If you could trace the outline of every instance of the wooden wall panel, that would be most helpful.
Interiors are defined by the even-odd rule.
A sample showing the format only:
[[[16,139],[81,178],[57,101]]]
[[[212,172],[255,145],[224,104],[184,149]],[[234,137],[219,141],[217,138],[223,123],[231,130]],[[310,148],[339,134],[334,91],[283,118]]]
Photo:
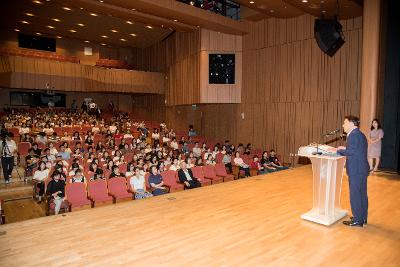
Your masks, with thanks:
[[[240,103],[241,99],[242,77],[242,37],[234,35],[226,34],[203,29],[201,29],[200,42],[200,89],[200,103]],[[223,84],[219,85],[213,84],[209,84],[209,53],[235,53],[235,84],[227,85]]]
[[[239,112],[235,121],[238,132],[236,141],[244,143],[250,142],[257,146],[269,149],[273,147],[288,160],[289,152],[296,152],[298,147],[314,141],[320,141],[321,133],[341,126],[343,117],[347,114],[359,114],[361,50],[361,18],[342,21],[346,42],[334,57],[330,58],[321,52],[316,43],[313,36],[313,28],[314,18],[307,15],[289,19],[279,19],[273,18],[254,23],[249,34],[243,37],[243,63],[245,67],[243,71],[243,79],[242,102],[238,107]],[[240,116],[240,112],[244,112],[244,120]]]
[[[148,94],[138,95],[134,94],[136,95],[132,95],[132,111],[135,117],[139,119],[155,121],[165,121],[165,95]]]
[[[48,83],[54,90],[71,91],[111,92],[138,93],[153,93],[164,94],[164,75],[161,73],[136,71],[112,69],[108,69],[71,63],[40,59],[11,56],[2,56],[0,62],[2,65],[3,74],[10,75],[9,79],[5,78],[0,81],[1,86],[12,88],[43,89]]]

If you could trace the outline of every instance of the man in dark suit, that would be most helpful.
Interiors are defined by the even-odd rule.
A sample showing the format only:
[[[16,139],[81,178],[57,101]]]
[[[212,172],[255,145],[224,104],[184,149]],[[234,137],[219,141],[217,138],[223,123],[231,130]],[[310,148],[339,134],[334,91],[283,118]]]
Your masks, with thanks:
[[[368,144],[365,136],[359,129],[359,118],[350,115],[345,117],[343,125],[343,129],[347,134],[347,147],[337,147],[337,153],[346,157],[346,171],[349,177],[350,197],[350,201],[353,217],[350,218],[350,221],[343,221],[343,224],[350,226],[356,226],[361,227],[365,224],[367,224],[368,210],[367,182],[367,178],[369,174],[369,167],[367,157]]]
[[[191,189],[199,187],[201,187],[201,183],[194,177],[192,172],[189,168],[188,170],[185,162],[182,162],[180,165],[181,169],[178,172],[179,181],[184,184],[185,188],[187,189]]]

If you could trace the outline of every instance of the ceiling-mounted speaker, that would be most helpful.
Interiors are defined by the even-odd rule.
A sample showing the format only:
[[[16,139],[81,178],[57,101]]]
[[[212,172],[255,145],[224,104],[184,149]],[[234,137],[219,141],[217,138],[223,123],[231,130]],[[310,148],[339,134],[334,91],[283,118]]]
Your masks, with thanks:
[[[345,42],[343,33],[342,32],[342,26],[337,19],[316,19],[314,25],[314,32],[317,43],[321,50],[325,53],[331,57],[336,53]]]

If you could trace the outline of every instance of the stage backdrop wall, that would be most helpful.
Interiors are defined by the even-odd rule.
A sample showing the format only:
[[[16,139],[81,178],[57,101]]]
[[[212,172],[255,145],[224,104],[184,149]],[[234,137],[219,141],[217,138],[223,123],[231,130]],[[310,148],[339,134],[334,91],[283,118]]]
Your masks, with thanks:
[[[361,68],[362,18],[358,18],[341,21],[346,42],[333,58],[327,57],[317,46],[313,33],[314,17],[306,14],[295,18],[287,19],[280,19],[272,18],[253,23],[250,34],[243,37],[243,79],[242,102],[238,108],[239,115],[243,114],[244,118],[240,117],[236,119],[237,137],[237,142],[251,142],[255,147],[274,148],[287,157],[290,152],[296,152],[298,147],[313,142],[320,142],[321,133],[341,127],[343,118],[347,114],[359,115]]]
[[[250,23],[250,34],[243,36],[242,51],[243,67],[241,104],[213,104],[199,105],[195,108],[185,103],[195,103],[199,96],[192,93],[199,81],[194,67],[188,68],[176,62],[198,65],[196,61],[190,62],[197,47],[197,34],[179,33],[187,36],[178,37],[173,35],[166,40],[170,45],[163,45],[133,52],[133,59],[137,64],[136,68],[151,71],[160,71],[165,67],[166,71],[173,69],[168,76],[168,83],[179,83],[173,89],[166,85],[166,121],[171,127],[186,129],[188,124],[194,124],[195,129],[204,135],[222,140],[227,138],[234,142],[251,143],[256,147],[267,149],[274,148],[288,160],[289,152],[295,152],[299,146],[313,142],[321,141],[320,137],[323,132],[341,127],[343,117],[348,114],[359,115],[361,66],[362,17],[341,21],[346,42],[333,58],[328,57],[319,50],[313,35],[314,16],[304,15],[295,18],[287,19],[272,18]],[[143,54],[150,57],[139,56]]]

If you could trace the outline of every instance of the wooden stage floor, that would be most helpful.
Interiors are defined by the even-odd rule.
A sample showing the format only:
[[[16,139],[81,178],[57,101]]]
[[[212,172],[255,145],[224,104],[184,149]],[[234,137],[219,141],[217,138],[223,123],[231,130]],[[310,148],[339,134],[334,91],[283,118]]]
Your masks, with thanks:
[[[301,220],[300,215],[312,207],[312,175],[310,165],[295,169],[187,191],[179,192],[146,200],[133,201],[70,213],[65,216],[51,216],[0,226],[0,266],[222,266],[400,266],[400,176],[379,174],[369,177],[369,225],[364,228],[348,228],[340,222],[328,227]],[[347,177],[343,180],[342,207],[349,209]]]

